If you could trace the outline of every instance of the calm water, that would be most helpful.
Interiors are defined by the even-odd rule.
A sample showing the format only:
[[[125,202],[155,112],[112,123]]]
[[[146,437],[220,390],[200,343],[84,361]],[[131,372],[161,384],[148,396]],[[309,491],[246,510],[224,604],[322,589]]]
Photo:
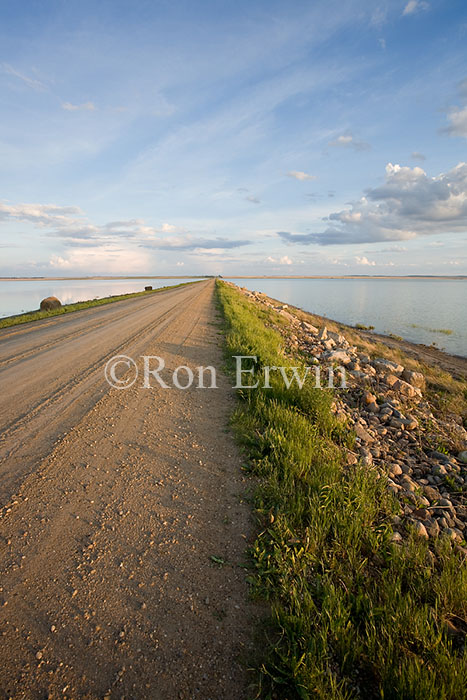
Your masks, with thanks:
[[[434,342],[440,348],[450,353],[467,356],[467,280],[453,280],[329,279],[266,280],[262,279],[232,279],[234,283],[252,290],[261,291],[274,298],[320,315],[351,325],[358,323],[375,326],[375,331],[386,334],[393,333],[413,342],[429,345]],[[449,335],[438,331],[445,329],[453,332]]]
[[[146,285],[151,285],[154,289],[165,286],[171,286],[184,282],[192,281],[188,279],[149,279],[117,280],[61,280],[57,281],[45,280],[36,280],[18,281],[14,280],[0,281],[0,317],[7,316],[38,309],[42,299],[49,296],[56,296],[63,304],[121,294],[142,291]]]

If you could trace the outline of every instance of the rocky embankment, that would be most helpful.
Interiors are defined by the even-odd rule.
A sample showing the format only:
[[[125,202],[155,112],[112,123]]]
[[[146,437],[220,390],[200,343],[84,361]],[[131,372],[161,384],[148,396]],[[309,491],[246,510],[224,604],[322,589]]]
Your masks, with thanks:
[[[286,326],[277,325],[276,329],[283,335],[285,352],[301,352],[309,364],[319,364],[322,378],[326,378],[331,368],[339,375],[339,367],[344,368],[347,388],[336,391],[333,409],[338,418],[347,424],[356,436],[354,449],[347,452],[348,465],[360,462],[387,475],[389,489],[399,499],[400,513],[394,517],[394,541],[403,541],[412,527],[419,536],[432,541],[444,535],[458,545],[464,544],[467,537],[467,434],[460,415],[437,412],[426,396],[426,379],[423,373],[406,368],[400,362],[362,352],[356,344],[351,344],[342,333],[331,332],[326,326],[317,327],[299,318],[285,305],[279,305],[265,295],[242,289],[243,293],[251,300],[277,311],[288,322]]]

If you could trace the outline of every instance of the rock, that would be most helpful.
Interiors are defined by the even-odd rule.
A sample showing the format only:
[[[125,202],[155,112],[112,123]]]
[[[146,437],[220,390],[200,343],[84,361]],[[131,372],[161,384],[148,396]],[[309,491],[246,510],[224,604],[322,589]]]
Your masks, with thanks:
[[[389,387],[393,387],[399,380],[397,376],[392,374],[388,374],[384,379],[385,382]]]
[[[323,344],[326,350],[330,351],[331,350],[335,347],[335,343],[333,339],[328,339],[324,341]]]
[[[412,430],[418,427],[418,421],[412,417],[404,418],[392,417],[389,423],[391,427],[401,428],[409,430]]]
[[[349,450],[346,453],[346,464],[349,466],[356,464],[358,460],[357,455]]]
[[[366,443],[369,443],[374,442],[374,438],[359,424],[357,424],[354,429],[357,436],[361,440]]]
[[[465,450],[458,453],[458,460],[465,464],[467,464],[467,450]]]
[[[346,342],[345,336],[329,331],[327,333],[328,338],[332,339],[333,340],[339,345],[341,345]]]
[[[365,405],[369,405],[375,403],[376,403],[376,397],[370,392],[364,392],[363,397],[363,401]]]
[[[436,537],[439,535],[440,529],[438,522],[436,519],[431,519],[431,520],[425,523],[425,527],[430,537]]]
[[[403,540],[402,536],[399,532],[395,531],[392,536],[391,538],[392,542],[399,543],[401,543]]]
[[[40,302],[40,310],[46,311],[59,309],[62,305],[59,299],[55,297],[47,297]]]
[[[424,388],[425,384],[425,378],[423,374],[419,372],[413,371],[408,369],[404,369],[402,373],[402,378],[407,382],[413,386],[420,388]]]
[[[309,333],[314,335],[318,334],[318,328],[304,321],[301,322],[301,327]]]
[[[456,541],[462,541],[463,537],[461,533],[455,528],[451,528],[449,527],[444,529],[443,534],[450,538],[451,540]]]
[[[351,362],[350,356],[344,351],[340,350],[334,350],[326,353],[326,359],[331,362],[341,363],[345,365]]]
[[[417,395],[417,389],[407,382],[403,380],[399,379],[393,384],[393,389],[397,391],[402,395],[409,398],[412,398]]]
[[[430,457],[445,464],[449,462],[451,460],[450,459],[449,455],[447,455],[441,452],[436,451],[432,451],[431,453],[430,451]]]
[[[373,457],[370,451],[366,448],[362,447],[361,449],[360,447],[360,452],[362,463],[367,466],[371,466],[373,463]]]
[[[375,368],[382,371],[386,371],[389,373],[396,375],[401,375],[404,370],[404,367],[397,363],[383,358],[375,358],[372,363]]]
[[[321,328],[318,333],[318,339],[321,340],[326,340],[327,338],[327,327],[325,326]]]
[[[145,291],[152,291],[153,289],[153,287],[149,285],[147,286],[145,286]]]
[[[447,471],[443,464],[436,464],[432,469],[432,473],[436,476],[442,476],[447,475]]]
[[[440,496],[437,490],[427,485],[423,485],[422,489],[425,496],[429,499],[430,503],[432,503],[439,500]]]
[[[424,525],[420,520],[416,520],[413,524],[413,527],[415,534],[426,539],[428,539],[429,536],[427,531]]]
[[[389,472],[391,475],[392,476],[397,476],[402,474],[403,472],[401,467],[397,464],[391,464],[389,468]]]

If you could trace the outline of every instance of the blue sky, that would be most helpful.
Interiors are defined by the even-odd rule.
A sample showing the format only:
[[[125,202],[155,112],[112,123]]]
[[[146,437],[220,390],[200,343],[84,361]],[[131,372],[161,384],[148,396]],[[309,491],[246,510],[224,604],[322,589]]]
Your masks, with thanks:
[[[467,274],[467,7],[464,0],[359,0],[227,2],[223,0],[56,2],[26,0],[21,3],[0,2],[0,275],[145,274]]]

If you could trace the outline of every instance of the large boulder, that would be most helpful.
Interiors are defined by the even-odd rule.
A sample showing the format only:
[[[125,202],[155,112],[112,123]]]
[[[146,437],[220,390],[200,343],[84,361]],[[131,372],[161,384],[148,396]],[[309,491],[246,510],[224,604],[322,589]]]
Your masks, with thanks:
[[[152,291],[153,289],[153,287],[149,285],[147,286],[145,286],[145,291]]]
[[[40,302],[40,310],[45,311],[49,311],[59,309],[62,305],[59,299],[55,297],[51,296],[44,299]]]

